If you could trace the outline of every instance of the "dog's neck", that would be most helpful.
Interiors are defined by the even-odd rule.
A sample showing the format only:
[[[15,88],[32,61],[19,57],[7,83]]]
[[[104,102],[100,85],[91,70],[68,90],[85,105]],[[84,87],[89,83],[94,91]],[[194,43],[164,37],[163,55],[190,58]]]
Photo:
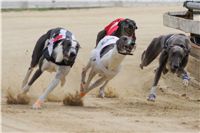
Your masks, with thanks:
[[[54,54],[55,62],[61,62],[63,59],[63,46],[61,44],[57,44],[59,45],[54,49]]]
[[[107,69],[110,70],[114,71],[114,70],[118,69],[121,63],[125,57],[125,55],[119,54],[118,50],[117,49],[116,44],[115,47],[102,57],[102,62]]]

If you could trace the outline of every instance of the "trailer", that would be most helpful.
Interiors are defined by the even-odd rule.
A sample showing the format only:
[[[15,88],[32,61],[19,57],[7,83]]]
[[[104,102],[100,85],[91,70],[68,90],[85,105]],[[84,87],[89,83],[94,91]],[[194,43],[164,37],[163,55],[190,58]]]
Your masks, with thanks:
[[[200,1],[185,1],[182,6],[188,9],[186,11],[178,12],[170,12],[164,13],[163,18],[163,23],[165,26],[177,29],[183,31],[188,34],[192,43],[191,42],[192,48],[190,54],[189,63],[188,61],[187,69],[189,72],[192,78],[191,79],[191,85],[196,88],[199,88],[200,90]]]

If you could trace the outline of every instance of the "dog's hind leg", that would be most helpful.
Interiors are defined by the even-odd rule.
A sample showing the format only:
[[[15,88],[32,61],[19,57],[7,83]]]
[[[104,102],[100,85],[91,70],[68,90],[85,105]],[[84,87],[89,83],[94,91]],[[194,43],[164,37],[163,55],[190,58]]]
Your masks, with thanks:
[[[39,67],[34,74],[29,82],[25,84],[23,88],[22,87],[23,93],[27,93],[29,90],[31,86],[35,81],[42,73],[44,71],[49,67],[48,63],[45,59],[44,61],[44,57],[42,56],[39,62]],[[31,72],[30,70],[30,72],[28,71],[27,77],[30,76]],[[28,80],[28,79],[29,78],[25,79]]]
[[[99,97],[104,98],[105,95],[104,90],[105,86],[108,84],[109,80],[106,80],[104,84],[100,87],[99,92]]]
[[[97,80],[97,81],[87,88],[85,89],[85,93],[87,93],[91,90],[97,87],[103,83],[103,81],[104,83],[107,78],[105,77],[101,77],[101,78]]]
[[[27,84],[22,88],[23,92],[23,93],[27,93],[29,90],[31,86],[35,81],[42,73],[42,70],[40,69],[38,69],[33,76],[28,84]]]
[[[22,83],[22,87],[20,88],[24,88],[27,83],[30,76],[34,68],[30,67],[28,70]]]
[[[87,82],[83,85],[82,83],[80,91],[81,92],[80,96],[82,97],[86,94],[85,91],[88,87],[89,86],[91,81],[97,73],[95,72],[93,68],[90,70],[90,72],[88,76]]]
[[[147,100],[150,101],[155,101],[156,97],[156,91],[157,85],[163,70],[165,68],[167,61],[168,57],[166,52],[162,52],[159,60],[159,67],[157,68],[154,80],[153,85],[150,91],[150,93]]]
[[[81,92],[85,89],[83,88],[86,88],[86,84],[85,80],[87,72],[91,67],[91,61],[90,59],[86,67],[83,68],[81,75],[81,83],[80,88],[81,86],[80,90]],[[89,78],[90,77],[92,79],[91,77],[92,75],[91,71],[92,73],[92,68],[89,75],[90,75],[89,77],[88,75],[88,80]]]
[[[47,42],[48,36],[47,34],[43,34],[38,40],[39,41],[37,41],[32,54],[32,57],[30,66],[22,83],[22,88],[24,88],[27,83],[32,72],[34,68],[35,67],[37,66],[40,60],[43,53],[43,50],[48,41]]]
[[[85,84],[85,80],[86,74],[89,69],[90,67],[91,69],[91,61],[90,59],[87,65],[87,66],[82,69],[81,78],[82,85],[83,84]]]

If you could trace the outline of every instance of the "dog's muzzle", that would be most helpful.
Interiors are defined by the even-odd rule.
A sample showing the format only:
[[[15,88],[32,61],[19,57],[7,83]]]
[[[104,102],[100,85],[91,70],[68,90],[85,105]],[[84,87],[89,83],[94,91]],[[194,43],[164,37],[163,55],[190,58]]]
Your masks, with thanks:
[[[72,52],[71,51],[69,58],[69,60],[72,60],[70,61],[75,60],[76,56],[76,53]]]
[[[125,45],[124,47],[124,51],[126,52],[123,52],[119,51],[120,54],[125,55],[133,55],[132,51],[133,52],[134,52],[136,48],[136,47],[135,43],[131,43],[133,44]]]

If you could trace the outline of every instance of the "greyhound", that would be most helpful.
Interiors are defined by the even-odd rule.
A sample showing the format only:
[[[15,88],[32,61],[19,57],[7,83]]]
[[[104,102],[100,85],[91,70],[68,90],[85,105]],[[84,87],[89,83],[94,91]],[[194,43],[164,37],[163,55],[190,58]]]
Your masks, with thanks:
[[[99,42],[99,41],[107,35],[110,35],[115,36],[119,38],[122,36],[127,36],[132,37],[134,41],[136,41],[135,30],[138,28],[134,20],[133,20],[126,18],[127,19],[121,18],[119,18],[113,21],[102,30],[98,33],[96,41],[96,46]]]
[[[44,92],[33,105],[33,109],[37,109],[41,108],[44,101],[48,95],[59,83],[61,80],[61,85],[62,87],[65,83],[65,76],[68,74],[74,63],[78,53],[80,45],[71,32],[66,30],[62,28],[56,28],[50,30],[46,33],[40,37],[35,46],[32,55],[32,60],[22,84],[22,93],[26,94],[29,90],[31,86],[40,75],[45,71],[52,72],[56,72],[56,74],[54,78],[47,88]],[[29,82],[28,81],[31,74],[33,70],[37,65],[39,66],[35,73]]]
[[[188,86],[189,80],[190,79],[187,73],[184,69],[186,66],[189,58],[190,48],[191,50],[190,42],[189,38],[183,34],[169,34],[167,35],[163,35],[153,39],[147,49],[143,52],[140,66],[142,70],[144,66],[148,66],[160,53],[159,64],[159,65],[155,72],[155,76],[153,84],[149,94],[148,99],[150,101],[155,101],[156,97],[156,88],[162,72],[165,74],[168,72],[168,68],[172,73],[177,73],[177,76],[182,77],[184,86]]]
[[[83,68],[81,82],[81,87],[80,92],[81,90],[80,96],[82,97],[92,89],[101,85],[99,93],[99,96],[103,98],[104,96],[104,89],[105,87],[112,78],[116,76],[120,69],[120,65],[121,63],[124,59],[126,55],[132,55],[132,51],[135,47],[135,43],[132,39],[131,37],[123,36],[119,38],[114,36],[105,36],[99,43],[96,48],[92,50],[91,56],[87,65],[87,66]],[[97,73],[101,77],[92,84],[90,84],[90,83]],[[91,68],[90,72],[89,72],[87,81],[85,83],[85,78],[87,73],[90,68]]]

